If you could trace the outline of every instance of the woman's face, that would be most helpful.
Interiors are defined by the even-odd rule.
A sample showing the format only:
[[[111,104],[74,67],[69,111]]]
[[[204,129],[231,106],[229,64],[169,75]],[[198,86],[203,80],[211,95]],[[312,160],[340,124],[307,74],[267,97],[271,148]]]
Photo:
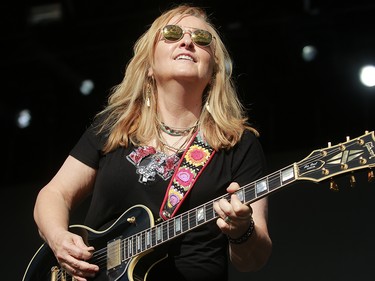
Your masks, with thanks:
[[[161,35],[155,47],[154,56],[154,65],[152,69],[150,69],[149,75],[152,75],[160,82],[171,80],[186,81],[196,83],[198,83],[204,87],[208,84],[212,76],[214,60],[213,57],[213,50],[214,38],[210,46],[200,46],[192,42],[191,32],[198,29],[208,30],[207,26],[204,21],[193,16],[187,16],[177,21],[177,18],[172,18],[168,24],[171,25],[178,25],[185,31],[181,39],[176,41],[165,40],[163,36]]]

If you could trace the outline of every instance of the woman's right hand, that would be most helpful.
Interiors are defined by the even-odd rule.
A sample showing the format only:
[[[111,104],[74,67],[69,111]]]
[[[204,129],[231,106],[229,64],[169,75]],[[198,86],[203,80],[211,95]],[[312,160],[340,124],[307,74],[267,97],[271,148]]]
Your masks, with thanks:
[[[83,240],[82,237],[71,232],[64,230],[59,233],[54,237],[53,241],[47,241],[61,267],[70,275],[78,281],[86,281],[86,278],[90,278],[94,277],[99,270],[99,265],[91,264],[87,261],[92,257],[94,251],[94,247],[86,245]]]

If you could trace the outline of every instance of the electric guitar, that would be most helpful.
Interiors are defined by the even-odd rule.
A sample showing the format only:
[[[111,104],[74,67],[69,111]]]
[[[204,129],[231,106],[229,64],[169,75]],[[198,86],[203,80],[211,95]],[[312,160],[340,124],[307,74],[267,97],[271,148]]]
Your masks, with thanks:
[[[146,280],[149,270],[167,256],[160,247],[165,243],[189,231],[213,220],[218,217],[213,208],[213,203],[221,198],[229,199],[229,193],[165,221],[155,224],[152,213],[146,206],[136,205],[124,212],[110,227],[102,231],[97,231],[83,225],[71,225],[70,230],[81,235],[89,245],[94,246],[96,250],[89,262],[96,264],[100,267],[100,272],[91,280],[126,281],[138,281]],[[297,181],[311,181],[316,183],[331,180],[337,176],[357,171],[365,168],[369,169],[368,181],[372,181],[374,177],[372,169],[375,165],[375,143],[374,130],[356,138],[336,145],[312,151],[307,157],[255,181],[241,187],[236,193],[243,203],[250,204]],[[64,271],[59,265],[48,245],[44,243],[37,251],[29,263],[23,277],[23,281],[60,281],[75,280]],[[337,187],[331,182],[331,187],[334,191]]]

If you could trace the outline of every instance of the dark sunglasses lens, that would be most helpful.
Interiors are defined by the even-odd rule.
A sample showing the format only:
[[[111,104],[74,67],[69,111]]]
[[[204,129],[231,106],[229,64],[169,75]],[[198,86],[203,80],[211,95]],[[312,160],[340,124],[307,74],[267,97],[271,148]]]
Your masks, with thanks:
[[[162,33],[164,38],[170,41],[177,41],[182,38],[183,32],[183,31],[179,26],[175,25],[168,25],[163,28]]]
[[[203,30],[197,29],[199,30],[195,30],[192,34],[192,39],[195,44],[202,46],[209,46],[212,41],[212,37],[211,33],[205,30]]]

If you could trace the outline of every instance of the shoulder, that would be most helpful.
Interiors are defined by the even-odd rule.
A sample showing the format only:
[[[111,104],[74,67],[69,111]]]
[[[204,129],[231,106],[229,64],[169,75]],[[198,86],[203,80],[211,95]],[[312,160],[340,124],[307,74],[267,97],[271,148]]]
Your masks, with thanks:
[[[259,135],[257,134],[253,131],[249,129],[245,129],[239,141],[236,146],[261,146]]]

